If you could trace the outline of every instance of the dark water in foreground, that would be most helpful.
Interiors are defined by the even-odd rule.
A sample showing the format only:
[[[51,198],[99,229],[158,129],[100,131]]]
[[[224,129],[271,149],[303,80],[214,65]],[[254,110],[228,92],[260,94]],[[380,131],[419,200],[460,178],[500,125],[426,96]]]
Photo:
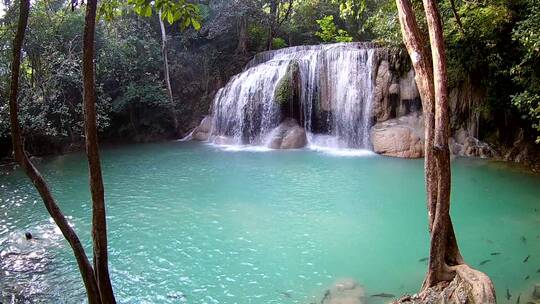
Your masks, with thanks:
[[[233,152],[201,144],[175,142],[108,149],[103,152],[103,165],[107,194],[111,273],[118,301],[122,303],[318,303],[326,288],[339,278],[353,277],[363,285],[368,295],[382,292],[394,294],[414,293],[420,286],[426,267],[419,259],[427,256],[428,247],[422,161],[386,158],[375,156],[350,157],[338,156],[313,151]],[[460,246],[467,262],[490,275],[495,282],[500,302],[505,303],[506,288],[510,289],[512,304],[521,293],[521,302],[525,303],[534,283],[540,283],[540,193],[540,177],[498,164],[480,160],[458,159],[453,162],[453,188],[452,213]],[[20,171],[0,174],[0,302],[24,301],[24,297],[38,303],[81,303],[85,301],[82,283],[69,247],[55,228],[31,185]],[[39,166],[49,181],[62,208],[87,246],[90,241],[90,211],[86,161],[82,153],[45,159]],[[24,241],[24,233],[29,229],[38,239],[31,242]],[[367,298],[372,303],[381,303],[375,298]]]

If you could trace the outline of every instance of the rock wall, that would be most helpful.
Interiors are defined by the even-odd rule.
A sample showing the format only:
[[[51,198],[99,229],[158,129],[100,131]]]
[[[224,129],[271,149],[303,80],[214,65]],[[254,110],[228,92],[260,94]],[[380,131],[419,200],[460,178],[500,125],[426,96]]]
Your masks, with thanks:
[[[408,55],[404,50],[396,49],[376,48],[376,61],[372,75],[374,83],[370,139],[374,151],[380,154],[394,157],[415,158],[423,157],[424,130],[423,125],[422,104],[415,81],[415,73],[411,66]],[[514,136],[506,144],[499,140],[487,140],[488,137],[497,137],[499,131],[490,126],[485,125],[480,129],[482,118],[480,109],[485,105],[486,99],[485,89],[469,80],[453,87],[449,88],[449,105],[451,113],[450,122],[451,126],[450,151],[455,156],[490,158],[519,162],[540,170],[540,148],[525,137],[522,129],[517,128]],[[287,70],[286,77],[281,80],[275,93],[275,100],[280,106],[283,118],[295,119],[300,126],[305,122],[299,102],[300,86],[298,74],[298,64],[293,63]],[[312,110],[312,132],[327,133],[332,123],[332,106],[328,97],[331,86],[327,84],[331,80],[321,77],[320,95]],[[208,139],[211,118],[206,117],[193,134],[193,139],[204,140]],[[300,127],[296,127],[294,132],[299,139],[294,148],[304,145],[303,140],[304,136],[298,132]],[[279,134],[276,138],[280,138],[286,128],[281,126]],[[273,146],[283,146],[274,139]]]

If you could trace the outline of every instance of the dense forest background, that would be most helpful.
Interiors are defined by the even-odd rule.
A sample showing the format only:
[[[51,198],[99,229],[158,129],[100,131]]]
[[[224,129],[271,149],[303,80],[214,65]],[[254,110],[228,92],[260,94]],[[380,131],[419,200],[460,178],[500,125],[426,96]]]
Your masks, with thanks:
[[[202,17],[200,29],[183,28],[181,24],[165,24],[168,60],[174,107],[170,106],[165,79],[160,23],[157,14],[147,17],[131,13],[101,15],[97,26],[96,43],[96,74],[98,97],[98,121],[102,141],[112,143],[153,141],[180,137],[194,127],[209,110],[214,94],[258,52],[297,45],[370,40],[397,50],[403,49],[395,0],[207,0],[195,1]],[[475,86],[483,90],[483,101],[470,106],[480,121],[480,138],[494,144],[509,145],[519,138],[534,142],[540,131],[540,6],[540,0],[439,0],[443,17],[448,58],[450,87]],[[82,35],[84,23],[84,7],[72,8],[70,2],[63,0],[36,0],[32,5],[27,37],[24,43],[20,101],[20,119],[24,130],[27,150],[32,154],[62,153],[83,148],[82,78]],[[10,156],[8,96],[11,44],[16,26],[18,7],[16,2],[4,0],[4,13],[0,20],[0,157]],[[420,1],[413,1],[418,11],[422,9]],[[174,126],[175,117],[178,121],[178,130]],[[101,6],[111,3],[103,0]]]

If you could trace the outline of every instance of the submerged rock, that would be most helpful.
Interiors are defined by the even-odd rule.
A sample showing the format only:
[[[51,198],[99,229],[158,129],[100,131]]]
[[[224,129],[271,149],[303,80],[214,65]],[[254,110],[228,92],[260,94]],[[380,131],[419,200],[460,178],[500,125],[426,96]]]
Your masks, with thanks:
[[[327,290],[322,299],[320,303],[323,304],[361,304],[366,303],[365,298],[365,292],[363,288],[354,280],[349,278],[337,281],[331,288]]]
[[[215,136],[217,137],[213,138],[213,142],[218,145],[232,145],[236,144],[236,143],[235,139],[227,136],[219,135],[221,136]]]
[[[273,149],[297,149],[305,147],[307,143],[307,138],[305,130],[301,127],[298,124],[295,119],[286,119],[277,127],[271,132],[269,140],[267,146]]]
[[[379,123],[372,127],[371,134],[372,143],[374,152],[384,155],[389,156],[405,158],[418,158],[423,157],[424,141],[423,120],[420,114],[416,113],[409,115]]]
[[[452,154],[458,156],[476,157],[485,158],[491,158],[497,155],[495,150],[488,144],[479,140],[472,136],[471,137],[465,129],[461,129],[455,132],[454,138],[450,138],[449,143],[449,147]]]
[[[534,299],[539,300],[540,300],[540,284],[535,284],[534,287],[532,295]]]

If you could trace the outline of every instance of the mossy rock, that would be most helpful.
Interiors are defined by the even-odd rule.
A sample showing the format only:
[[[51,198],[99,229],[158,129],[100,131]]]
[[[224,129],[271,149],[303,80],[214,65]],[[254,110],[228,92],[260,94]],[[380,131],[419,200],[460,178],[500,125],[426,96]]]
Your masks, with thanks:
[[[284,106],[291,102],[298,95],[299,85],[299,63],[296,61],[291,61],[288,66],[285,74],[279,81],[276,88],[274,95],[274,101],[281,106]]]

